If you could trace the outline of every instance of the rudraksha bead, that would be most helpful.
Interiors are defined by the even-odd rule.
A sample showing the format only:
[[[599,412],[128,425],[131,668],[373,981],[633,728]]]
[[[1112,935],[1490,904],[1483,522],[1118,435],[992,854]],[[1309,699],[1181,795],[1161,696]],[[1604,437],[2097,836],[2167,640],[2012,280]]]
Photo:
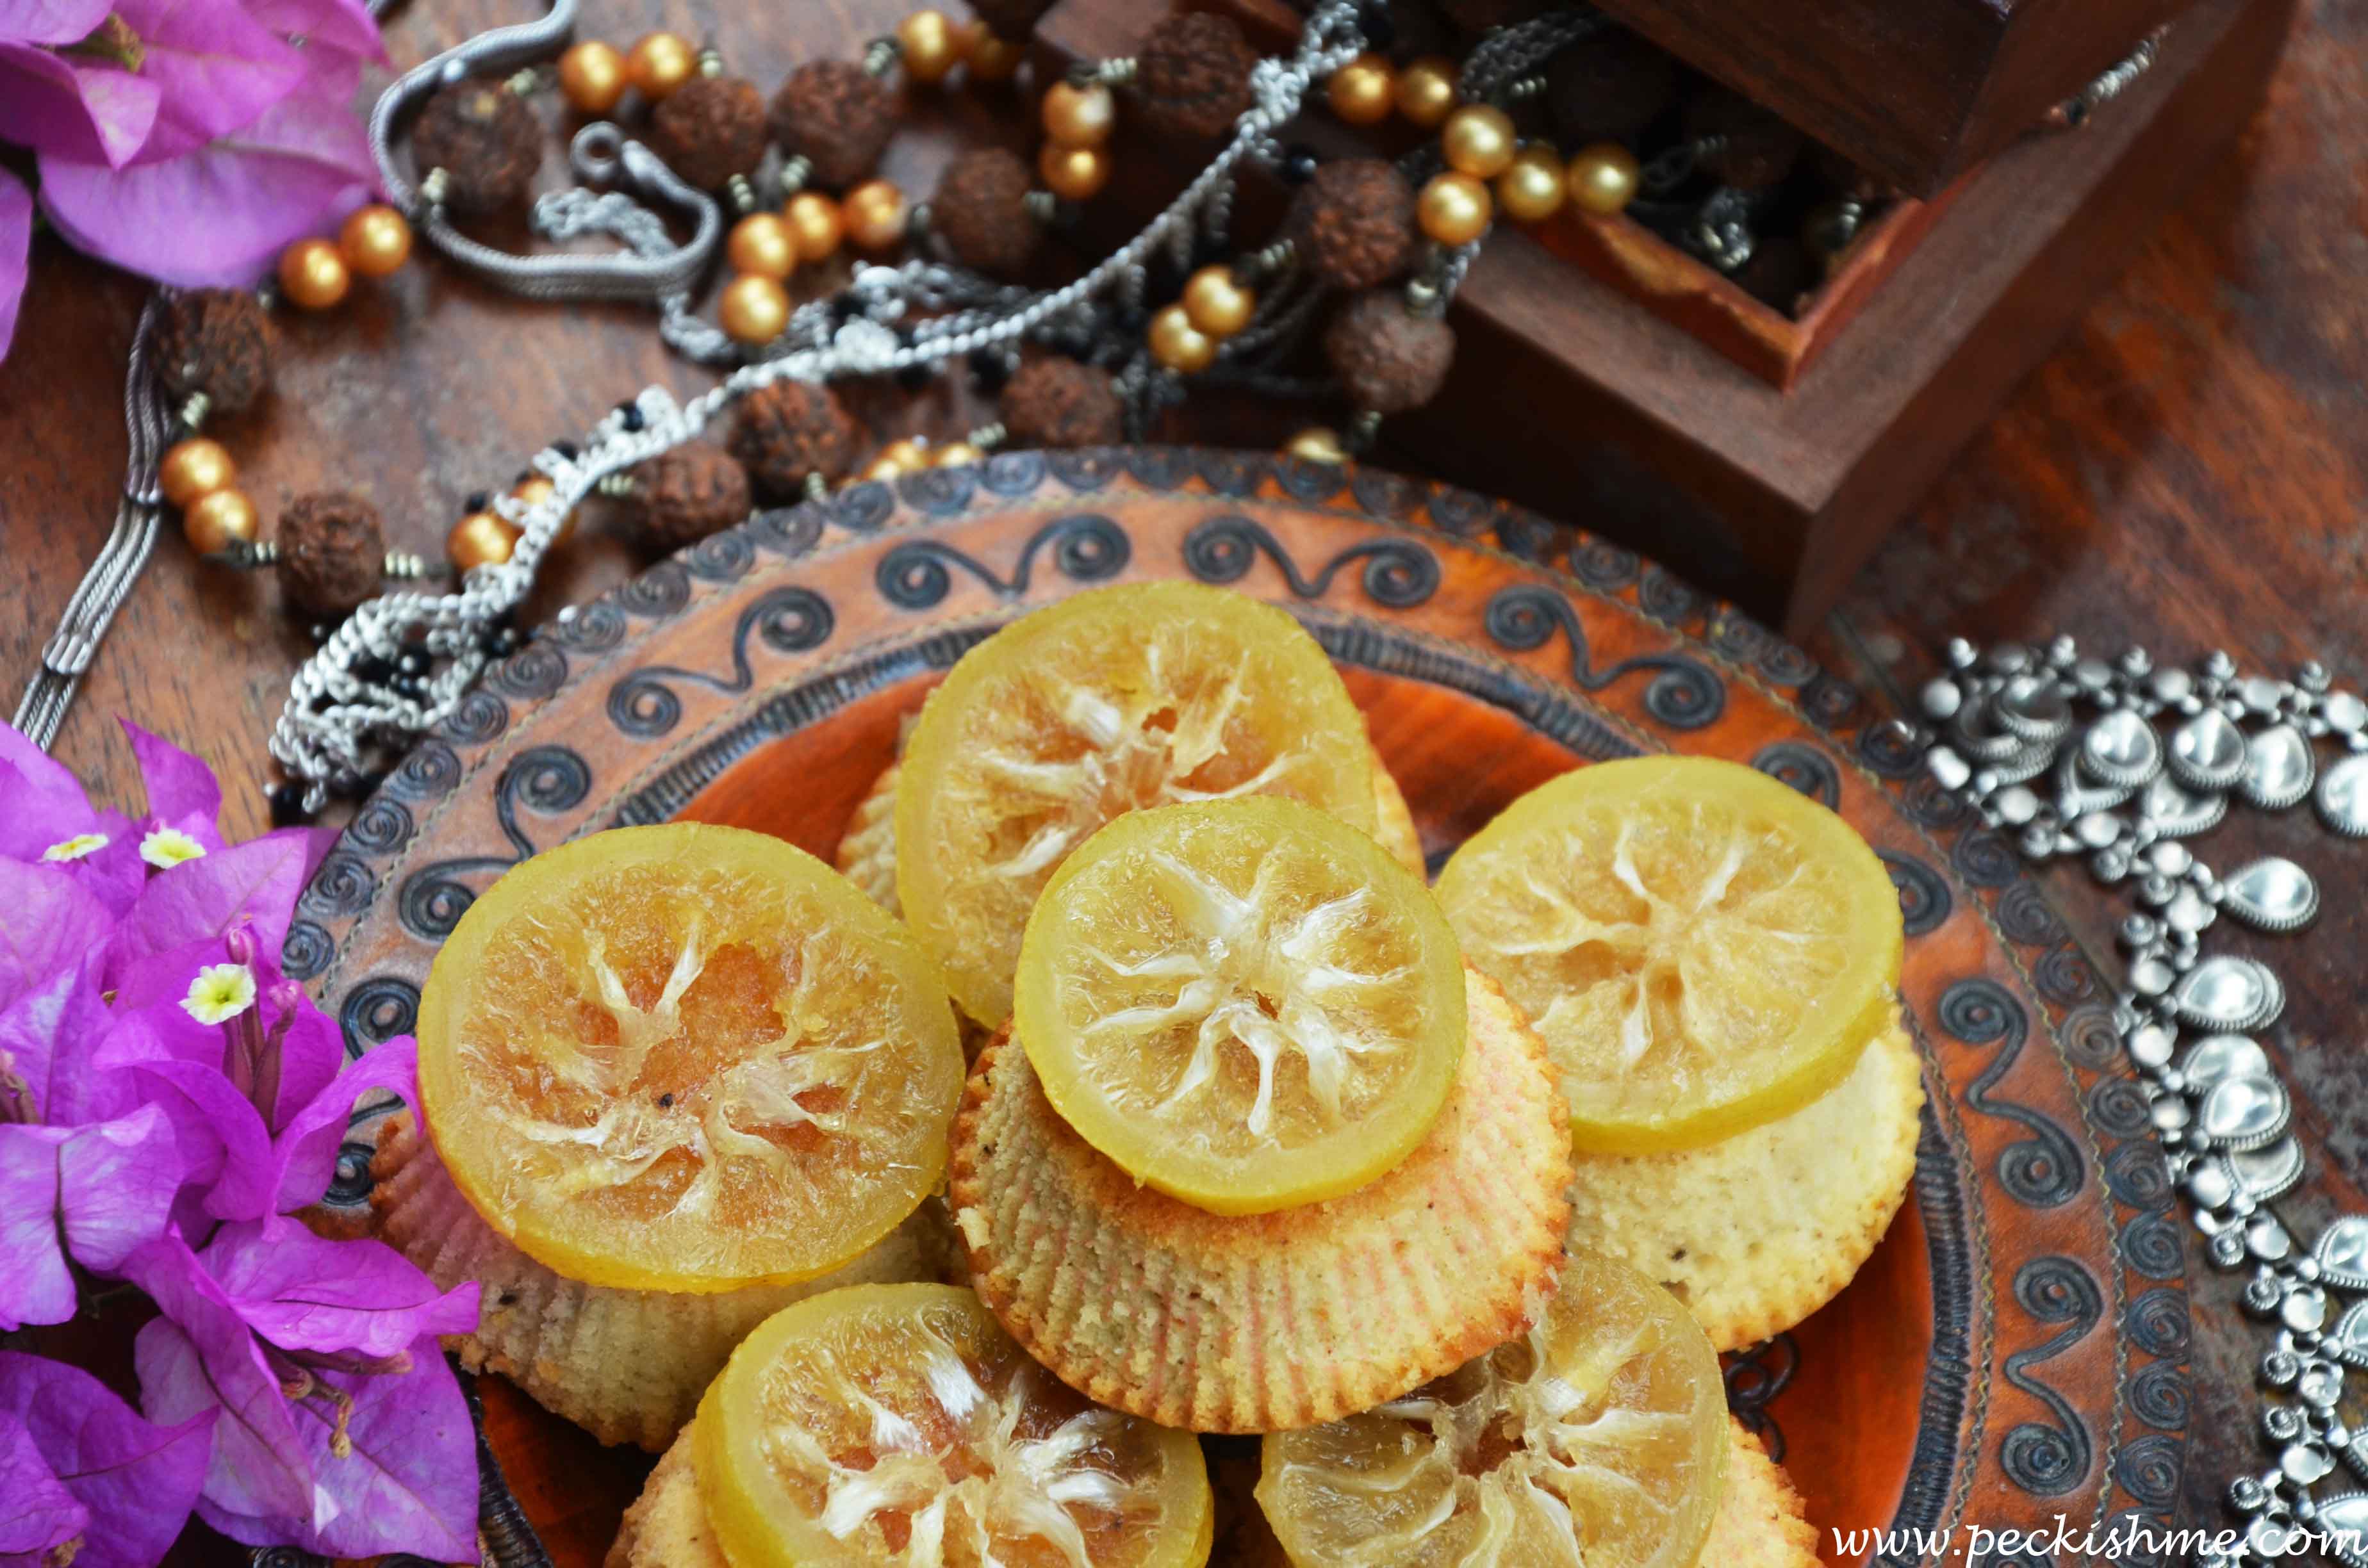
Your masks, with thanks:
[[[742,78],[696,76],[658,103],[651,112],[649,125],[651,145],[686,183],[710,191],[723,187],[733,176],[755,172],[764,155],[768,139],[766,106],[760,91],[751,83]]]
[[[666,551],[683,548],[743,520],[751,509],[751,488],[747,472],[732,455],[708,443],[693,442],[676,447],[639,465],[634,471],[633,496],[642,528],[651,542]]]
[[[307,615],[333,619],[345,616],[379,592],[385,552],[383,530],[378,509],[366,499],[349,492],[322,492],[300,496],[280,514],[277,534],[278,569],[289,601]]]
[[[731,456],[739,460],[759,489],[780,499],[801,498],[809,473],[832,481],[844,477],[852,467],[859,433],[855,422],[829,388],[786,379],[759,387],[741,399],[726,445]]]
[[[814,182],[834,189],[854,184],[870,174],[895,128],[897,104],[891,87],[858,64],[841,60],[817,60],[792,71],[770,103],[770,128],[787,153],[810,160]]]
[[[1158,25],[1138,51],[1135,82],[1146,115],[1163,128],[1189,136],[1212,137],[1229,128],[1253,101],[1248,77],[1260,58],[1235,22],[1209,12],[1190,11],[1172,15]]]
[[[963,153],[947,164],[929,206],[930,221],[964,265],[989,274],[1008,275],[1022,267],[1035,248],[1041,227],[1025,202],[1032,183],[1028,165],[1016,154],[1003,148],[985,148]]]
[[[1388,415],[1427,403],[1437,392],[1452,364],[1454,347],[1453,331],[1440,318],[1413,312],[1396,290],[1375,289],[1358,295],[1340,310],[1324,336],[1324,350],[1352,404]]]
[[[267,312],[253,293],[227,289],[199,289],[177,294],[163,308],[151,347],[158,380],[176,400],[202,394],[217,414],[234,414],[253,404],[270,387],[275,335]]]
[[[412,154],[422,178],[439,167],[445,172],[444,203],[462,212],[484,212],[516,204],[527,196],[542,157],[542,131],[530,109],[504,82],[469,79],[440,89],[424,105],[412,133]]]
[[[1416,203],[1413,189],[1392,165],[1381,159],[1350,159],[1322,164],[1294,199],[1285,228],[1304,260],[1326,283],[1347,290],[1367,289],[1386,280],[1407,266],[1416,244]]]
[[[1006,384],[998,399],[998,415],[1012,442],[1024,447],[1069,448],[1119,444],[1124,436],[1123,404],[1109,373],[1064,357],[1047,357],[1026,363]]]

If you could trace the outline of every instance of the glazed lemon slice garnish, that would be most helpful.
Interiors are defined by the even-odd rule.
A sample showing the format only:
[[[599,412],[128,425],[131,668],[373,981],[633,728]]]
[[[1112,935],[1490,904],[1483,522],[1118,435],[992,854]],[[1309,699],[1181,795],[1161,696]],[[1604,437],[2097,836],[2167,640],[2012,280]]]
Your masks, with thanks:
[[[1373,763],[1362,719],[1321,648],[1288,614],[1236,593],[1191,584],[1167,583],[1093,590],[1023,618],[967,653],[923,709],[899,778],[895,814],[896,875],[901,908],[942,965],[957,1001],[990,1028],[1008,1017],[1020,935],[1039,892],[1064,858],[1105,823],[1130,810],[1209,799],[1267,794],[1298,800],[1370,832],[1375,827]]]
[[[825,1293],[775,1314],[746,1339],[707,1392],[692,1434],[697,1488],[728,1562],[739,1568],[1195,1568],[1206,1562],[1214,1525],[1203,1459],[1194,1437],[1091,1404],[1032,1361],[967,1289],[916,1284],[860,1287]]]
[[[1293,801],[1254,799],[1160,808],[1119,818],[1072,854],[1048,885],[1025,932],[1013,1028],[1053,1107],[1078,1133],[1142,1183],[1220,1214],[1257,1213],[1350,1192],[1396,1165],[1428,1132],[1453,1086],[1465,1042],[1465,983],[1452,931],[1428,890],[1366,834]]]
[[[1524,795],[1455,853],[1436,888],[1469,961],[1498,981],[1535,1023],[1560,1071],[1577,1146],[1586,1152],[1642,1153],[1700,1146],[1796,1110],[1838,1083],[1892,1016],[1904,942],[1897,895],[1878,857],[1839,816],[1751,767],[1702,757],[1658,756],[1587,766]]]
[[[933,966],[906,929],[814,858],[771,836],[727,827],[674,824],[602,832],[540,854],[510,870],[468,909],[436,960],[419,1006],[419,1067],[426,1123],[456,1184],[485,1219],[536,1259],[571,1279],[625,1288],[705,1291],[808,1278],[844,1265],[900,1222],[939,1181],[964,1069],[953,1012]]]
[[[1729,1444],[1723,1380],[1715,1352],[1681,1304],[1656,1285],[1616,1262],[1578,1256],[1566,1261],[1558,1290],[1543,1322],[1528,1334],[1402,1398],[1328,1425],[1266,1437],[1258,1498],[1278,1538],[1300,1568],[1691,1568],[1718,1511]]]

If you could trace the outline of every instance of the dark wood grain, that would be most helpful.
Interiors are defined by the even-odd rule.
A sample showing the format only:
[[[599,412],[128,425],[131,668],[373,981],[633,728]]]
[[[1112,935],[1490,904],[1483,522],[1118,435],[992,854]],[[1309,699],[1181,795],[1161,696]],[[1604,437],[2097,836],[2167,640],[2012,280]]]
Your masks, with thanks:
[[[2180,657],[2215,646],[2272,666],[2316,654],[2352,682],[2368,676],[2368,182],[2356,151],[2368,136],[2368,9],[2351,0],[2311,0],[2274,79],[2271,103],[2235,154],[2180,170],[2187,200],[1861,575],[1812,651],[1907,692],[1943,637],[2039,639],[2060,628],[2108,651],[2132,640]],[[407,273],[387,296],[292,333],[279,396],[233,441],[262,504],[332,482],[370,489],[386,504],[397,543],[432,551],[470,491],[501,481],[521,455],[651,380],[693,389],[704,381],[664,358],[642,313],[620,308],[551,310],[515,302],[431,265]],[[141,289],[41,242],[16,351],[0,369],[0,551],[13,590],[0,619],[0,677],[12,702],[84,564],[103,540],[121,471],[120,380]],[[265,735],[302,643],[279,622],[268,585],[200,575],[169,540],[113,634],[58,750],[103,797],[135,802],[138,779],[112,717],[126,712],[199,750],[224,773],[234,835],[262,826]],[[2319,868],[2329,910],[2313,937],[2258,944],[2289,979],[2290,1010],[2268,1043],[2293,1084],[2316,1157],[2305,1187],[2283,1206],[2300,1228],[2368,1199],[2368,1074],[2358,1052],[2368,848],[2334,846],[2297,816],[2222,834],[2228,864],[2259,841]],[[2250,1379],[2260,1335],[2191,1253],[2197,1385],[2183,1517],[2216,1526],[2225,1479],[2260,1463]],[[902,8],[889,0],[737,11],[591,3],[586,28],[623,41],[648,25],[704,23],[762,81],[807,55],[843,51]],[[464,31],[517,15],[494,0],[440,0],[400,11],[389,28],[393,57],[405,65]],[[613,585],[640,557],[597,528],[568,552],[540,602],[546,608]],[[2075,870],[2050,880],[2059,908],[2109,968],[2114,907]],[[954,133],[989,126],[959,100],[896,149],[899,168],[916,170]],[[911,423],[944,433],[962,426],[960,412],[933,407]]]

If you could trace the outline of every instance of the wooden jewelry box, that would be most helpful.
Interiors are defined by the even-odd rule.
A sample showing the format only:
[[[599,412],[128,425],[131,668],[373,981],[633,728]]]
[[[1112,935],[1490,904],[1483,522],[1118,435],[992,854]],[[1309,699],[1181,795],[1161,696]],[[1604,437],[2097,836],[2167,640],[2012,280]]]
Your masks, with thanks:
[[[2289,0],[1849,0],[1741,7],[1718,0],[1604,0],[1600,8],[1702,74],[1768,108],[1897,191],[1792,312],[1777,309],[1632,218],[1559,213],[1531,229],[1499,222],[1455,298],[1455,365],[1439,396],[1383,424],[1379,457],[1515,500],[1645,551],[1789,632],[1815,624],[1897,519],[2078,317],[2260,104],[2295,6]],[[1181,189],[1207,149],[1124,122],[1119,178],[1083,211],[1088,239],[1117,239]],[[1140,0],[1060,0],[1037,27],[1039,80],[1076,61],[1129,57],[1170,7]],[[1289,133],[1326,156],[1397,154],[1417,131],[1346,125],[1315,99]],[[2051,107],[2068,99],[2161,28],[2152,66],[2072,130],[2044,130]],[[1286,48],[1300,19],[1281,0],[1184,0],[1234,17],[1263,51]],[[1241,191],[1242,235],[1267,233],[1289,193],[1254,169]]]

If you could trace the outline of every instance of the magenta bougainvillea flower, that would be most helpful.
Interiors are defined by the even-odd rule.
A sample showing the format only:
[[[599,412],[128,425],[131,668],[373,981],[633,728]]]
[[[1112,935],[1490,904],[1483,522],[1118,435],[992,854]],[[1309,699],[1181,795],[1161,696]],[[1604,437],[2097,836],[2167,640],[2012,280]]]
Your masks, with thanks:
[[[256,281],[278,250],[368,198],[376,179],[354,99],[362,62],[384,59],[377,27],[361,0],[0,0],[0,140],[33,151],[39,207],[70,242],[89,254],[165,283],[244,285]],[[0,168],[0,355],[6,352],[24,288],[35,193]]]
[[[87,1375],[35,1357],[0,1354],[0,1561],[153,1563],[192,1512],[234,1540],[357,1559],[403,1551],[450,1563],[475,1560],[476,1453],[468,1410],[438,1340],[476,1325],[477,1287],[444,1290],[380,1242],[323,1238],[293,1216],[321,1200],[356,1106],[389,1097],[416,1104],[416,1047],[404,1039],[349,1060],[341,1030],[279,966],[293,908],[329,836],[297,829],[232,845],[219,830],[220,788],[200,761],[155,736],[126,725],[147,790],[141,816],[93,806],[67,771],[0,725],[0,1332],[66,1321],[92,1287],[142,1290],[159,1309],[132,1346],[144,1420],[107,1393],[77,1427],[55,1414]]]

